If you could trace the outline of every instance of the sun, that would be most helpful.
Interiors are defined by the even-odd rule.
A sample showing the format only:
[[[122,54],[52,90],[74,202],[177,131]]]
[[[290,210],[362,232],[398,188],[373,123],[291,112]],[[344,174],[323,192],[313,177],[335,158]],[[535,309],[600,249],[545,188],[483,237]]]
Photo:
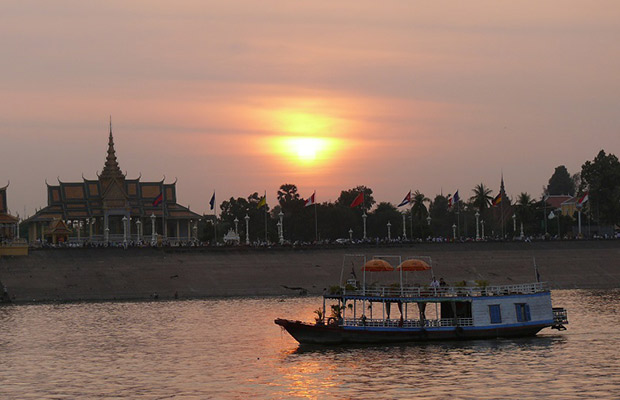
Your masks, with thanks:
[[[289,151],[291,155],[296,156],[298,161],[302,163],[311,163],[316,161],[319,157],[324,156],[328,149],[334,144],[328,138],[304,137],[287,137],[283,139],[283,147]]]

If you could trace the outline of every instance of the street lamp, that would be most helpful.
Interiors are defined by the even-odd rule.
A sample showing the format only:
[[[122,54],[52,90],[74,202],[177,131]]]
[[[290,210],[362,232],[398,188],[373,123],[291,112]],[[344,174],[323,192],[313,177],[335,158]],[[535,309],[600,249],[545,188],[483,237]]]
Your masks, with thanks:
[[[352,236],[353,234],[353,230],[351,229],[349,229],[349,238],[351,243],[353,240]]]
[[[403,239],[405,240],[407,239],[406,232],[406,217],[405,213],[402,214],[403,226]]]
[[[391,239],[391,224],[388,220],[387,227],[388,237],[388,241],[392,240]]]
[[[123,242],[126,247],[127,244],[127,222],[128,220],[126,216],[125,215],[122,219],[123,225]]]
[[[484,220],[482,220],[480,221],[481,225],[481,230],[482,232],[481,237],[484,241],[485,235],[484,224]]]
[[[513,232],[516,233],[516,214],[513,213],[512,219],[513,221]]]
[[[155,225],[155,221],[156,217],[153,212],[150,217],[151,219],[152,228],[151,233],[151,241],[152,245],[155,245],[156,243],[156,234],[157,236]]]
[[[428,226],[430,226],[431,222],[431,218],[429,214],[426,219]]]
[[[477,241],[480,240],[479,225],[479,220],[480,214],[477,210],[475,214],[476,222],[476,239]]]
[[[234,220],[235,228],[235,232],[238,236],[238,223],[239,221],[237,217],[236,216]]]
[[[278,215],[279,216],[279,220],[280,238],[280,244],[283,244],[284,240],[283,231],[283,217],[284,215],[282,211],[280,211]]]
[[[246,225],[246,245],[248,245],[250,244],[249,237],[249,222],[250,218],[248,214],[246,212],[246,216],[244,217]]]
[[[456,224],[454,224],[452,225],[453,233],[453,239],[456,240],[456,228],[457,228]]]
[[[139,243],[141,241],[142,227],[142,223],[140,219],[139,218],[136,222],[137,228],[137,239]]]
[[[363,239],[365,240],[367,239],[366,222],[367,216],[365,212],[365,210],[362,216],[363,220]]]

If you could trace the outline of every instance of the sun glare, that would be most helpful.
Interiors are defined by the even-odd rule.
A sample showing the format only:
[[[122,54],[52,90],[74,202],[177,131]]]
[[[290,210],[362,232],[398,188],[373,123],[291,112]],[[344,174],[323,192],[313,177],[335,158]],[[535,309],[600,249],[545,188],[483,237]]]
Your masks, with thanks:
[[[290,153],[295,155],[300,162],[309,163],[317,160],[317,156],[324,156],[325,151],[329,148],[330,144],[329,140],[324,138],[298,137],[293,137],[289,138],[285,138],[283,141],[284,146],[288,149]]]
[[[273,132],[262,144],[261,148],[268,154],[275,155],[277,160],[282,161],[298,171],[297,167],[306,167],[311,165],[315,167],[326,167],[336,161],[334,157],[336,151],[344,149],[350,141],[346,138],[350,129],[350,122],[333,114],[338,107],[329,107],[322,103],[318,106],[314,104],[299,104],[300,102],[290,101],[297,104],[290,107],[276,107],[262,110],[259,115],[259,122],[265,130]],[[318,171],[320,168],[303,168],[303,171]]]

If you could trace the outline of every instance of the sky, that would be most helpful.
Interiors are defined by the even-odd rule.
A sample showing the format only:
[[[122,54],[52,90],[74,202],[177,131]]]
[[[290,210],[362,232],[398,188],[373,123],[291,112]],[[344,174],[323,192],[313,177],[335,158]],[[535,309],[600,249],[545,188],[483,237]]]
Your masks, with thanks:
[[[46,184],[94,179],[104,166],[111,115],[117,158],[127,177],[151,181],[177,182],[177,201],[202,214],[215,190],[217,202],[266,191],[270,205],[280,184],[295,183],[304,198],[316,191],[317,202],[336,200],[340,192],[363,184],[373,189],[375,200],[398,204],[409,190],[421,190],[427,197],[459,191],[461,198],[470,198],[474,185],[483,183],[497,193],[502,173],[510,197],[525,191],[538,198],[557,166],[565,165],[571,174],[579,172],[583,163],[594,158],[601,149],[620,156],[620,1],[607,1],[432,1],[207,1],[18,1],[0,3],[0,187],[10,180],[7,203],[13,214],[28,215],[47,204]]]

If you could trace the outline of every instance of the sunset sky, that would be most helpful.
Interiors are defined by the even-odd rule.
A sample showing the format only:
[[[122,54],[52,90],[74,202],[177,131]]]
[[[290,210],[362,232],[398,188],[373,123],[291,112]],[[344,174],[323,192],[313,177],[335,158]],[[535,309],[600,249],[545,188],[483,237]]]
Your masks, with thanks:
[[[574,174],[601,149],[620,156],[620,1],[600,1],[414,1],[106,1],[3,1],[0,24],[0,187],[11,181],[7,201],[12,214],[29,215],[47,204],[45,182],[92,180],[104,166],[111,114],[118,161],[131,179],[177,181],[178,202],[199,213],[207,212],[210,197],[215,189],[218,202],[267,190],[269,205],[274,205],[275,192],[282,183],[295,183],[304,198],[316,190],[318,202],[335,200],[341,190],[363,185],[373,188],[375,200],[398,203],[411,188],[432,197],[460,190],[461,198],[470,198],[473,186],[481,182],[497,192],[502,171],[510,197],[525,191],[538,198],[556,166],[564,164]]]

